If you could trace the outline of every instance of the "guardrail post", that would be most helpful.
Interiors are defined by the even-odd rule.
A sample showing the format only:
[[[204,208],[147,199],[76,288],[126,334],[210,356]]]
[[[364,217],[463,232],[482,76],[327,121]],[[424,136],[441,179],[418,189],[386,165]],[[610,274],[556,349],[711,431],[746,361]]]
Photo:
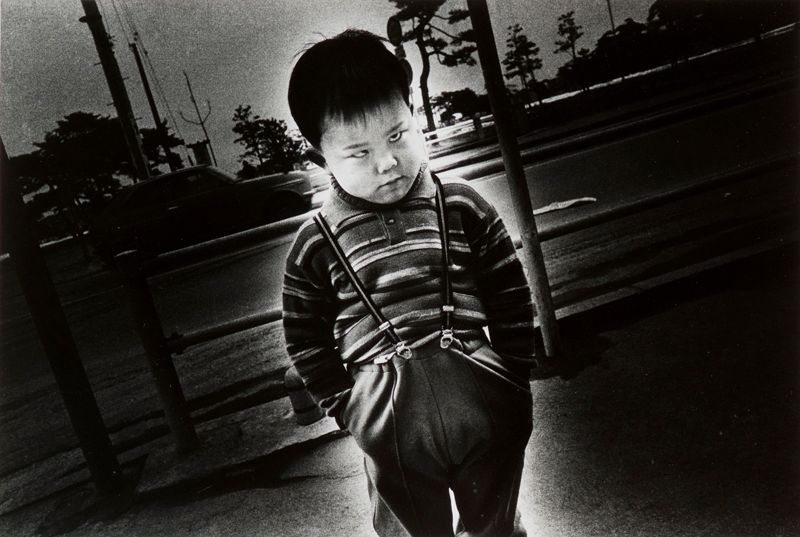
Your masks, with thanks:
[[[176,441],[176,450],[181,454],[195,449],[199,443],[177,373],[164,335],[159,317],[145,275],[142,270],[142,259],[139,251],[127,251],[116,255],[115,260],[124,280],[133,318],[144,348],[168,424]]]

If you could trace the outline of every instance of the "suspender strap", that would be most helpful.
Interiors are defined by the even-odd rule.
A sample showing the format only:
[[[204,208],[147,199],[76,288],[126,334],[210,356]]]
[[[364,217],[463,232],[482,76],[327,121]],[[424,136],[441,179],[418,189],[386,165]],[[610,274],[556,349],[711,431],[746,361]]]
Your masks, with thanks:
[[[351,282],[357,293],[379,326],[379,330],[383,332],[389,339],[395,347],[396,351],[403,357],[408,357],[410,351],[396,333],[392,324],[382,314],[370,296],[366,291],[363,284],[350,263],[328,224],[320,212],[312,218],[320,230],[323,236],[331,247],[345,273]]]
[[[443,280],[442,291],[442,332],[441,345],[444,349],[451,343],[453,338],[452,321],[452,315],[454,310],[453,301],[452,285],[450,278],[450,263],[448,241],[449,234],[447,222],[444,189],[438,177],[433,172],[431,173],[436,189],[436,204],[439,229],[441,242],[442,260],[442,276]]]

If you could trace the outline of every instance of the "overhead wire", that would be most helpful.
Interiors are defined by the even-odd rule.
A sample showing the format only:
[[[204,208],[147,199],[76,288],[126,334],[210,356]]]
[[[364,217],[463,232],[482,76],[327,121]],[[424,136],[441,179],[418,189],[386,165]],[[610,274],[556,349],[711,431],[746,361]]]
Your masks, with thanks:
[[[111,40],[112,36],[107,20],[107,18],[104,7],[103,7],[102,3],[98,3],[101,15],[101,19],[103,23],[104,28],[109,39]]]
[[[142,45],[142,49],[147,67],[151,73],[156,91],[164,105],[173,127],[176,133],[181,140],[183,140],[183,135],[173,113],[172,109],[163,89],[160,80],[144,45],[139,39],[139,41]]]
[[[128,36],[127,32],[120,16],[115,0],[111,0],[112,6],[114,11],[116,15],[116,18],[127,43],[130,44],[132,40]]]
[[[125,0],[120,0],[123,13],[133,34],[134,43],[139,45],[144,57],[144,61],[152,79],[157,94],[162,103],[165,107],[173,128],[178,137],[182,142],[181,147],[185,157],[191,162],[191,158],[185,144],[185,140],[178,123],[175,118],[168,100],[160,82],[158,74],[149,56],[149,54],[136,24],[134,16],[131,10],[128,6]]]

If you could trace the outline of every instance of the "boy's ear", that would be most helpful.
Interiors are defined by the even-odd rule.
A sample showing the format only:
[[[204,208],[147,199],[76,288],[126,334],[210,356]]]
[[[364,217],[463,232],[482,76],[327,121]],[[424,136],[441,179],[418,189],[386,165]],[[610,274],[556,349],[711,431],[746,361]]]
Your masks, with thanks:
[[[312,147],[305,152],[305,157],[312,162],[318,166],[322,168],[326,168],[326,162],[324,157],[320,151]]]

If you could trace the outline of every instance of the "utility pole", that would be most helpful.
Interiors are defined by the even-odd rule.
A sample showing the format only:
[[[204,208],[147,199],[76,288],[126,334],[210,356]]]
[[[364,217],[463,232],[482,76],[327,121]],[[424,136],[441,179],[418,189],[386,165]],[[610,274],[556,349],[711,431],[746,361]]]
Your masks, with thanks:
[[[615,26],[612,9],[611,5],[610,0],[606,0],[610,21],[612,32],[613,33],[615,33]]]
[[[143,86],[149,105],[156,127],[157,134],[161,145],[164,151],[167,162],[171,171],[175,171],[180,168],[177,156],[171,150],[169,146],[169,138],[165,123],[161,120],[146,74],[137,45],[135,41],[137,34],[134,34],[134,41],[129,44],[134,56]]]
[[[534,217],[532,205],[515,134],[512,127],[513,123],[511,109],[507,96],[486,0],[467,0],[468,8],[476,40],[480,62],[494,117],[499,142],[521,238],[525,263],[529,270],[535,304],[540,325],[547,358],[557,358],[561,352],[560,338],[545,265]]]
[[[207,132],[205,126],[205,120],[209,117],[211,110],[210,103],[207,99],[206,103],[208,109],[204,118],[202,117],[197,104],[191,85],[190,80],[186,72],[184,70],[183,72],[189,92],[191,101],[197,114],[198,119],[197,123],[188,119],[181,114],[182,118],[189,123],[200,126],[204,134],[206,143],[210,151],[213,162],[216,167],[217,161]]]
[[[115,58],[111,42],[106,32],[95,0],[81,0],[85,15],[78,20],[88,24],[93,37],[103,70],[107,80],[112,97],[136,174],[138,179],[146,179],[150,176],[148,163],[142,150],[141,143],[133,112],[120,70]]]

